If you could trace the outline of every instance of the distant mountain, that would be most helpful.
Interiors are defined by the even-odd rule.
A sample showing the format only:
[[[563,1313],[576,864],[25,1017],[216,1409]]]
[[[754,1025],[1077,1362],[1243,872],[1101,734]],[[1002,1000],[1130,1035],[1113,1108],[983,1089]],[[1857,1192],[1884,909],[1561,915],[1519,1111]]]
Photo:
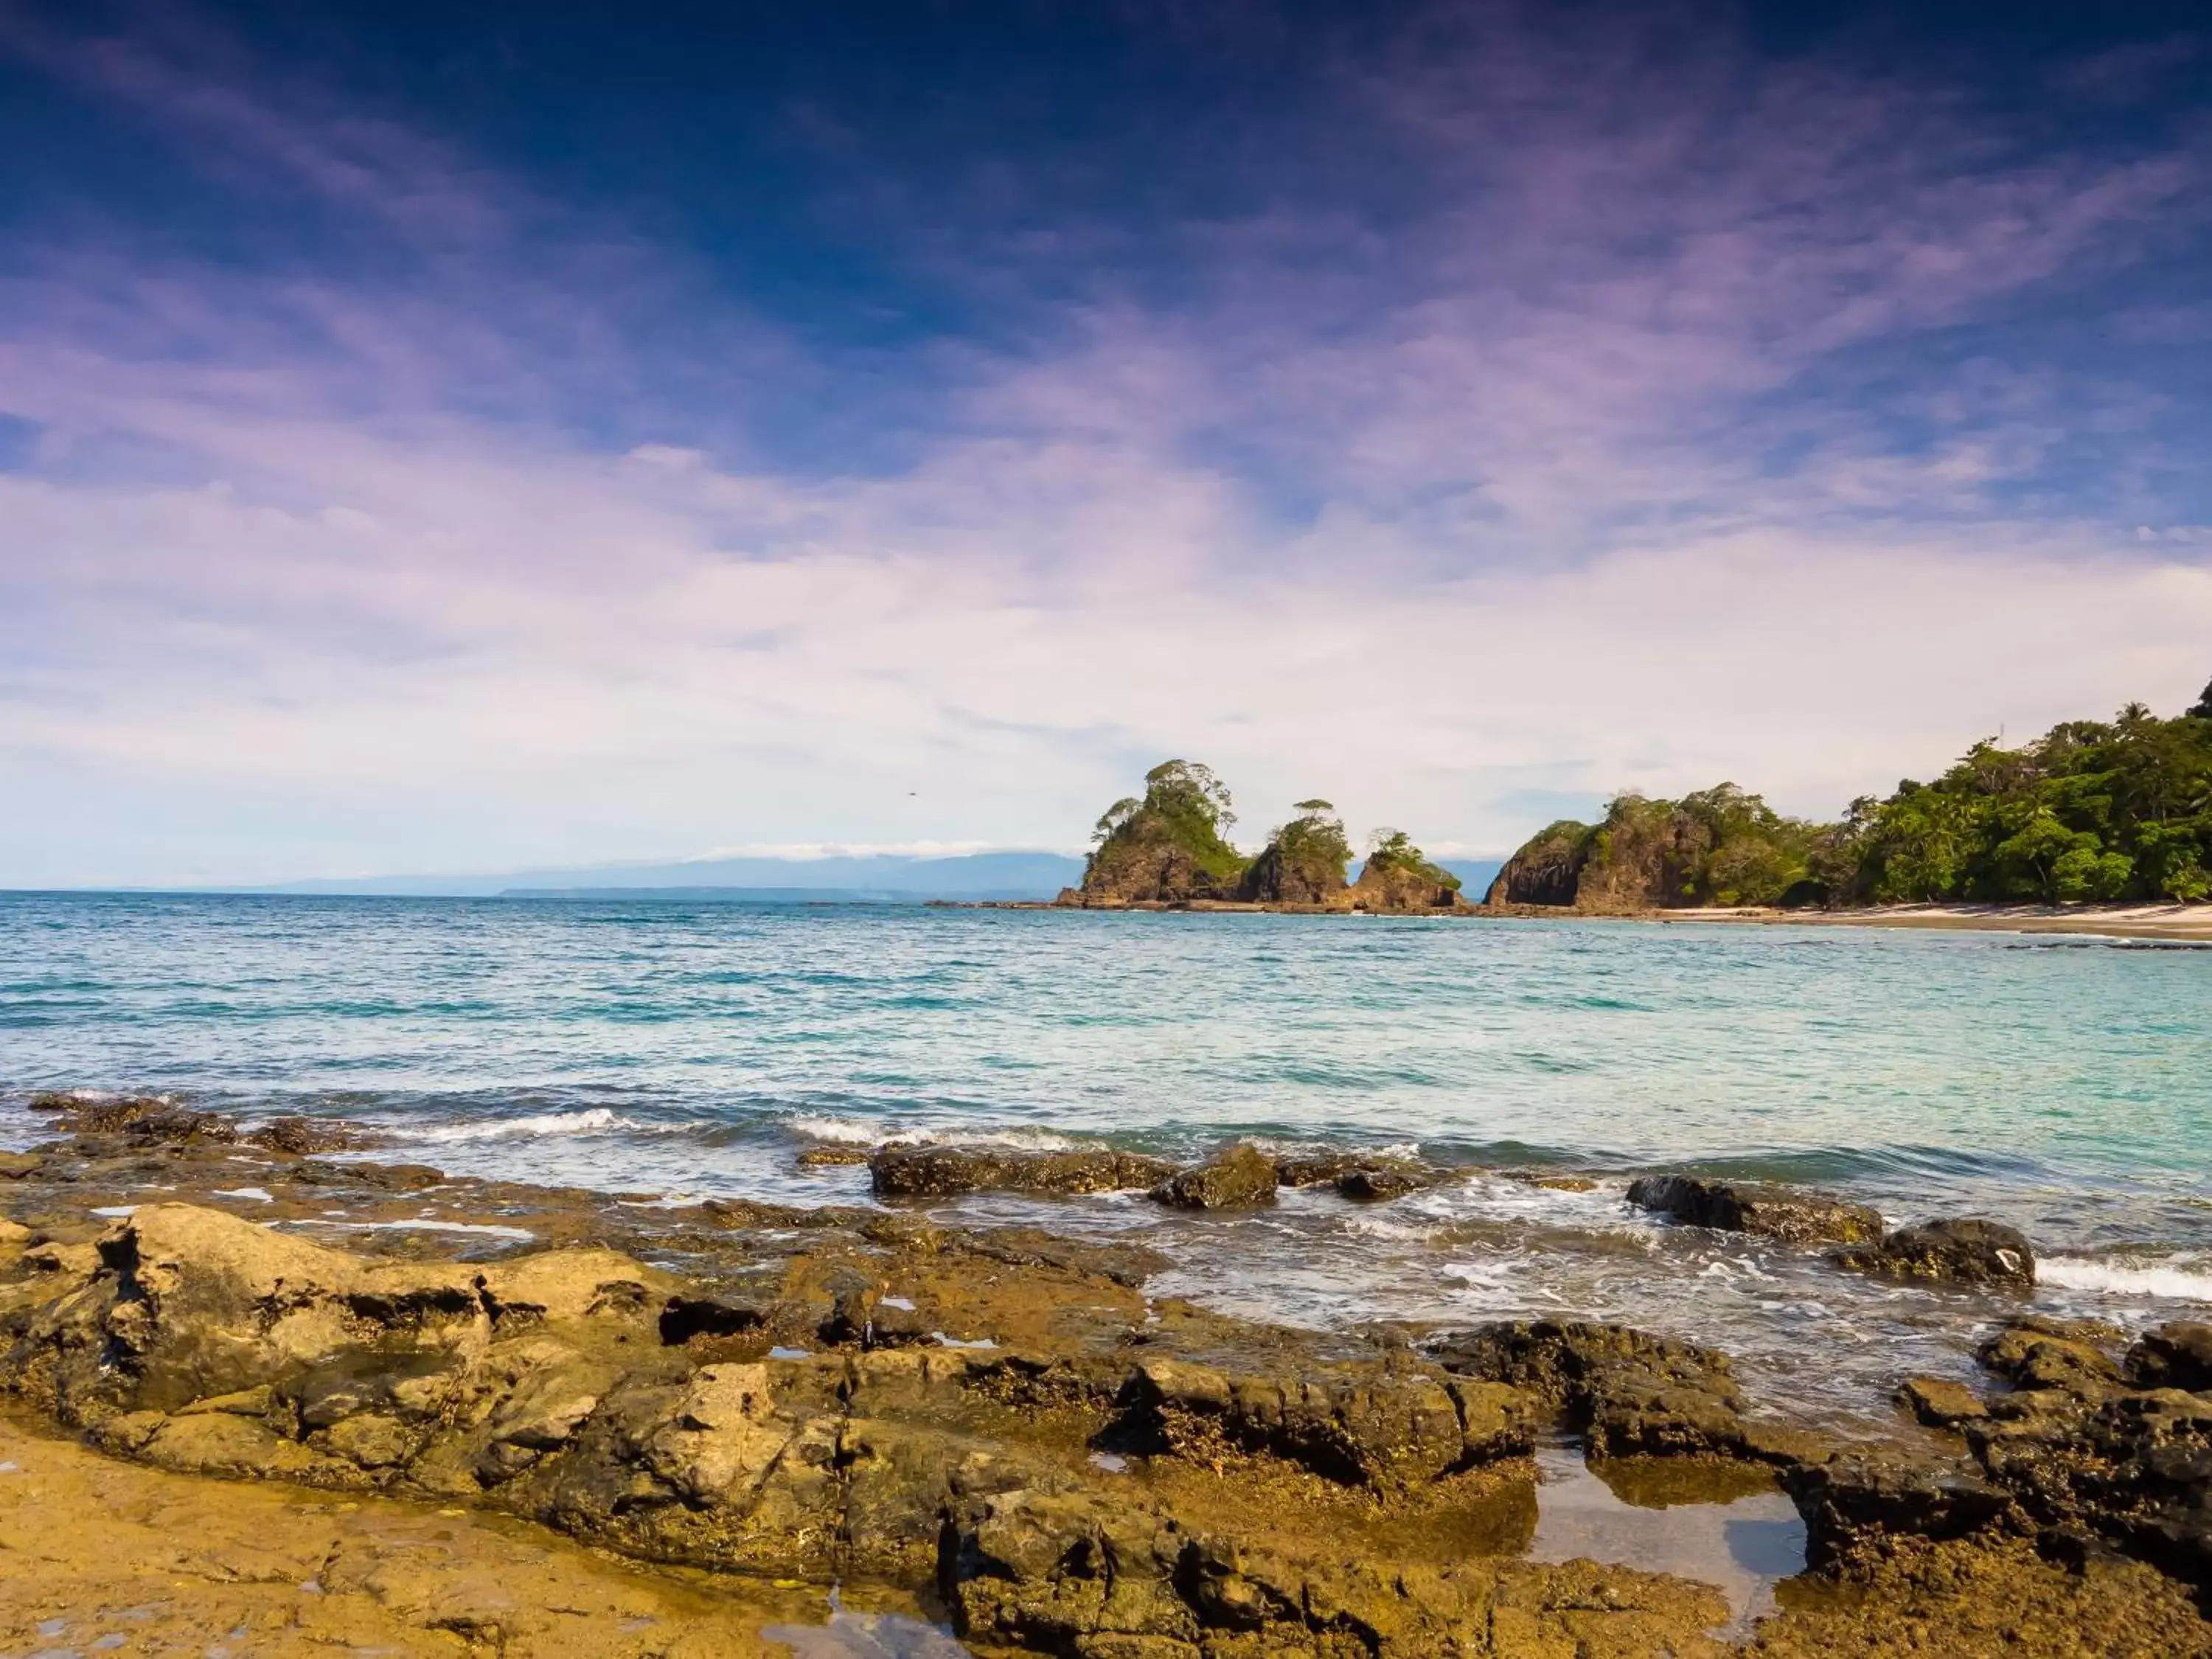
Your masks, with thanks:
[[[692,902],[815,902],[1024,900],[1049,899],[1083,878],[1083,859],[1046,852],[1002,852],[935,858],[876,854],[809,858],[742,857],[632,866],[559,867],[492,874],[443,874],[312,880],[223,890],[295,895],[617,899],[640,895]],[[1470,896],[1479,899],[1501,866],[1500,860],[1438,860],[1462,878]]]
[[[811,858],[741,857],[636,866],[553,868],[486,875],[434,875],[311,880],[233,890],[306,895],[424,896],[596,896],[658,892],[665,896],[757,900],[801,895],[799,902],[873,898],[919,902],[926,899],[1050,898],[1082,878],[1083,860],[1050,852],[1007,852],[936,858],[879,854]]]

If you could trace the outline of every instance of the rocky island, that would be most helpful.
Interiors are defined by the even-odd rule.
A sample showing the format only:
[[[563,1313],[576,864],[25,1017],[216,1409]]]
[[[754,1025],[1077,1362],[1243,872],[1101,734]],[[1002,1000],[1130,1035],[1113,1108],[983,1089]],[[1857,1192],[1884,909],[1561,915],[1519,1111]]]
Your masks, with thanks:
[[[1082,884],[1061,892],[1060,906],[1088,908],[1249,908],[1324,913],[1431,913],[1468,909],[1458,878],[1431,862],[1401,830],[1377,830],[1357,882],[1346,878],[1352,854],[1342,820],[1325,799],[1302,800],[1256,856],[1248,859],[1224,838],[1235,821],[1229,789],[1205,764],[1177,759],[1166,761],[1146,774],[1145,794],[1116,801],[1097,821]]]
[[[53,1098],[57,1138],[0,1162],[1,1639],[20,1649],[85,1615],[66,1587],[91,1578],[141,1599],[108,1622],[154,1646],[233,1619],[240,1652],[301,1652],[373,1635],[406,1652],[747,1654],[822,1621],[830,1595],[942,1620],[974,1650],[1113,1659],[1537,1656],[2212,1654],[2212,1326],[2171,1323],[2125,1345],[2108,1327],[2002,1314],[1979,1351],[1984,1384],[1899,1376],[1894,1420],[1876,1433],[1824,1434],[1778,1418],[1712,1348],[1570,1316],[1466,1327],[1376,1326],[1332,1334],[1231,1316],[1146,1288],[1165,1264],[1147,1248],[955,1221],[933,1206],[957,1192],[1136,1190],[1197,1215],[1273,1204],[1282,1187],[1327,1182],[1356,1203],[1465,1175],[1370,1153],[1286,1158],[1242,1144],[1187,1168],[1110,1151],[1024,1153],[900,1145],[870,1152],[873,1204],[815,1208],[550,1189],[376,1162],[365,1132],[297,1118],[252,1126],[162,1102]],[[1698,1578],[1587,1559],[1531,1559],[1542,1449],[1571,1446],[1618,1498],[1680,1509],[1779,1492],[1802,1518],[1803,1559],[1754,1625]],[[1832,1257],[1832,1271],[1992,1288],[2033,1278],[2033,1246],[2008,1227],[1963,1217],[1886,1232],[1873,1212],[1802,1192],[1674,1176],[1641,1180],[1625,1201]],[[163,1541],[172,1565],[140,1589],[76,1514],[27,1509],[22,1472],[127,1532],[133,1503],[206,1516],[206,1537]],[[238,1517],[283,1512],[299,1536],[240,1540]]]

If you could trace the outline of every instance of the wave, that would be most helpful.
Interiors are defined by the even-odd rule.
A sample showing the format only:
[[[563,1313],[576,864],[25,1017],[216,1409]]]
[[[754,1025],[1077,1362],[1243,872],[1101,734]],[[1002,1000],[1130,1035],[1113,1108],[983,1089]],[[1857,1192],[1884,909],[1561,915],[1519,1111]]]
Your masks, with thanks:
[[[2173,1266],[2136,1265],[2128,1262],[2060,1255],[2039,1258],[2035,1267],[2039,1284],[2112,1295],[2212,1303],[2212,1272]]]
[[[410,1140],[435,1144],[451,1144],[547,1136],[591,1134],[618,1131],[665,1132],[684,1126],[646,1125],[602,1107],[574,1111],[550,1113],[516,1118],[448,1124],[422,1127],[404,1125],[396,1126],[397,1132]]]
[[[994,1146],[1027,1151],[1072,1151],[1087,1144],[1077,1139],[1042,1128],[1023,1127],[963,1128],[950,1127],[901,1128],[879,1121],[809,1114],[787,1119],[786,1128],[807,1139],[844,1146],[872,1146],[882,1145],[973,1147]]]

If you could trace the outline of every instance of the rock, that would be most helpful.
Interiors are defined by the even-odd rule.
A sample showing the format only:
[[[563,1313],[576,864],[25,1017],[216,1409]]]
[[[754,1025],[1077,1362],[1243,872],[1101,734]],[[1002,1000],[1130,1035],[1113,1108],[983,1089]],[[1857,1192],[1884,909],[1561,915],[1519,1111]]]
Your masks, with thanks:
[[[1875,1244],[1844,1249],[1832,1258],[1841,1266],[1885,1277],[2027,1286],[2034,1284],[2034,1255],[2025,1236],[2009,1226],[1978,1218],[1940,1220],[1896,1231]]]
[[[805,1148],[797,1155],[796,1163],[801,1169],[811,1169],[869,1164],[872,1155],[870,1150],[856,1146],[827,1146]]]
[[[1801,1466],[1784,1474],[1784,1482],[1806,1522],[1808,1559],[1815,1565],[1831,1565],[1856,1549],[1890,1535],[1905,1534],[1940,1542],[1995,1530],[2014,1514],[2013,1498],[1968,1463],[1856,1452],[1819,1464]]]
[[[1443,872],[1422,861],[1415,866],[1391,865],[1379,867],[1371,857],[1349,892],[1352,908],[1373,913],[1425,913],[1471,908],[1455,883]]]
[[[1147,1188],[1171,1172],[1173,1166],[1162,1160],[1104,1149],[1033,1152],[982,1148],[923,1146],[883,1147],[868,1157],[874,1190],[879,1196],[935,1197],[989,1190],[1075,1194]]]
[[[2185,1321],[2166,1323],[2140,1338],[2126,1353],[2126,1374],[2136,1386],[2144,1389],[2179,1389],[2193,1392],[2212,1389],[2212,1324]]]
[[[2100,1395],[2120,1381],[2120,1367],[2099,1345],[2097,1339],[2112,1329],[2087,1322],[2071,1322],[2031,1317],[2011,1321],[1980,1346],[1976,1357],[1982,1365],[2023,1390],[2056,1389],[2085,1396]]]
[[[62,1127],[78,1133],[106,1133],[121,1130],[144,1117],[169,1110],[171,1103],[155,1097],[103,1097],[52,1092],[33,1097],[31,1109],[62,1114]]]
[[[1378,1362],[1327,1370],[1240,1375],[1165,1357],[1140,1360],[1119,1391],[1119,1432],[1127,1444],[1153,1447],[1205,1461],[1216,1445],[1281,1458],[1339,1484],[1392,1489],[1431,1482],[1455,1468],[1528,1452],[1540,1413],[1538,1404],[1507,1384],[1452,1379],[1431,1368]]]
[[[1877,1211],[1824,1195],[1769,1184],[1732,1182],[1673,1175],[1641,1177],[1627,1188],[1628,1202],[1692,1224],[1770,1237],[1790,1243],[1870,1243],[1881,1239],[1884,1225]]]
[[[21,1180],[29,1177],[40,1169],[43,1160],[34,1153],[0,1152],[0,1180]]]
[[[349,1124],[292,1115],[279,1117],[251,1131],[244,1138],[254,1146],[294,1156],[306,1156],[327,1152],[348,1150],[373,1144],[375,1138]]]
[[[1150,1195],[1157,1201],[1177,1208],[1209,1210],[1248,1207],[1273,1203],[1278,1185],[1275,1163],[1249,1144],[1239,1144],[1206,1164],[1176,1171],[1152,1188]]]
[[[443,1172],[429,1166],[407,1164],[337,1164],[307,1158],[289,1170],[290,1179],[312,1186],[359,1186],[383,1191],[399,1192],[421,1190],[442,1184],[446,1179]]]
[[[1285,1155],[1276,1159],[1278,1185],[1297,1188],[1337,1182],[1341,1176],[1354,1170],[1372,1166],[1377,1160],[1350,1152],[1328,1152],[1315,1153]]]
[[[137,1114],[122,1127],[133,1141],[176,1144],[196,1141],[228,1142],[236,1139],[235,1124],[222,1114],[166,1106]]]
[[[1908,1377],[1898,1389],[1898,1399],[1923,1423],[1934,1427],[1954,1428],[1965,1422],[1984,1419],[1990,1414],[1986,1405],[1971,1388],[1957,1381],[1923,1376]]]
[[[1576,903],[1581,870],[1589,859],[1594,832],[1589,825],[1564,820],[1551,824],[1516,851],[1500,870],[1485,896],[1484,904],[1496,908],[1513,905],[1571,907]]]
[[[1440,1176],[1431,1171],[1398,1164],[1346,1170],[1335,1181],[1336,1190],[1345,1198],[1359,1202],[1387,1201],[1436,1184]]]
[[[1552,1417],[1583,1436],[1593,1456],[1708,1455],[1786,1466],[1819,1455],[1803,1436],[1744,1415],[1742,1395],[1725,1354],[1623,1327],[1575,1322],[1545,1321],[1493,1324],[1431,1340],[1425,1351],[1449,1371],[1510,1383],[1543,1401]]]

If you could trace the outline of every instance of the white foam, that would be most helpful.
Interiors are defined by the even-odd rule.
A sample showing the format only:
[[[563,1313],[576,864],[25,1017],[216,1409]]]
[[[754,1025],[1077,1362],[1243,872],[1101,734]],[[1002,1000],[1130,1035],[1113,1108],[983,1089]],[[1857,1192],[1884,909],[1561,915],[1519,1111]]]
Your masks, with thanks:
[[[301,1218],[295,1224],[354,1231],[427,1231],[441,1232],[484,1235],[519,1241],[529,1241],[536,1236],[527,1230],[490,1224],[474,1224],[426,1218],[371,1221],[334,1221],[315,1218]]]
[[[416,1128],[402,1126],[400,1132],[410,1139],[435,1144],[450,1144],[547,1136],[588,1134],[647,1127],[603,1107],[576,1111]]]
[[[265,1190],[258,1187],[242,1187],[235,1189],[216,1189],[210,1195],[239,1199],[264,1203],[274,1202],[272,1195]]]
[[[842,1145],[874,1146],[883,1139],[883,1127],[878,1123],[824,1115],[800,1115],[789,1120],[788,1126],[793,1133],[816,1140]]]
[[[2057,1256],[2039,1258],[2036,1265],[2037,1278],[2041,1284],[2112,1295],[2212,1303],[2212,1273],[2172,1266],[2148,1266],[2075,1257]]]

